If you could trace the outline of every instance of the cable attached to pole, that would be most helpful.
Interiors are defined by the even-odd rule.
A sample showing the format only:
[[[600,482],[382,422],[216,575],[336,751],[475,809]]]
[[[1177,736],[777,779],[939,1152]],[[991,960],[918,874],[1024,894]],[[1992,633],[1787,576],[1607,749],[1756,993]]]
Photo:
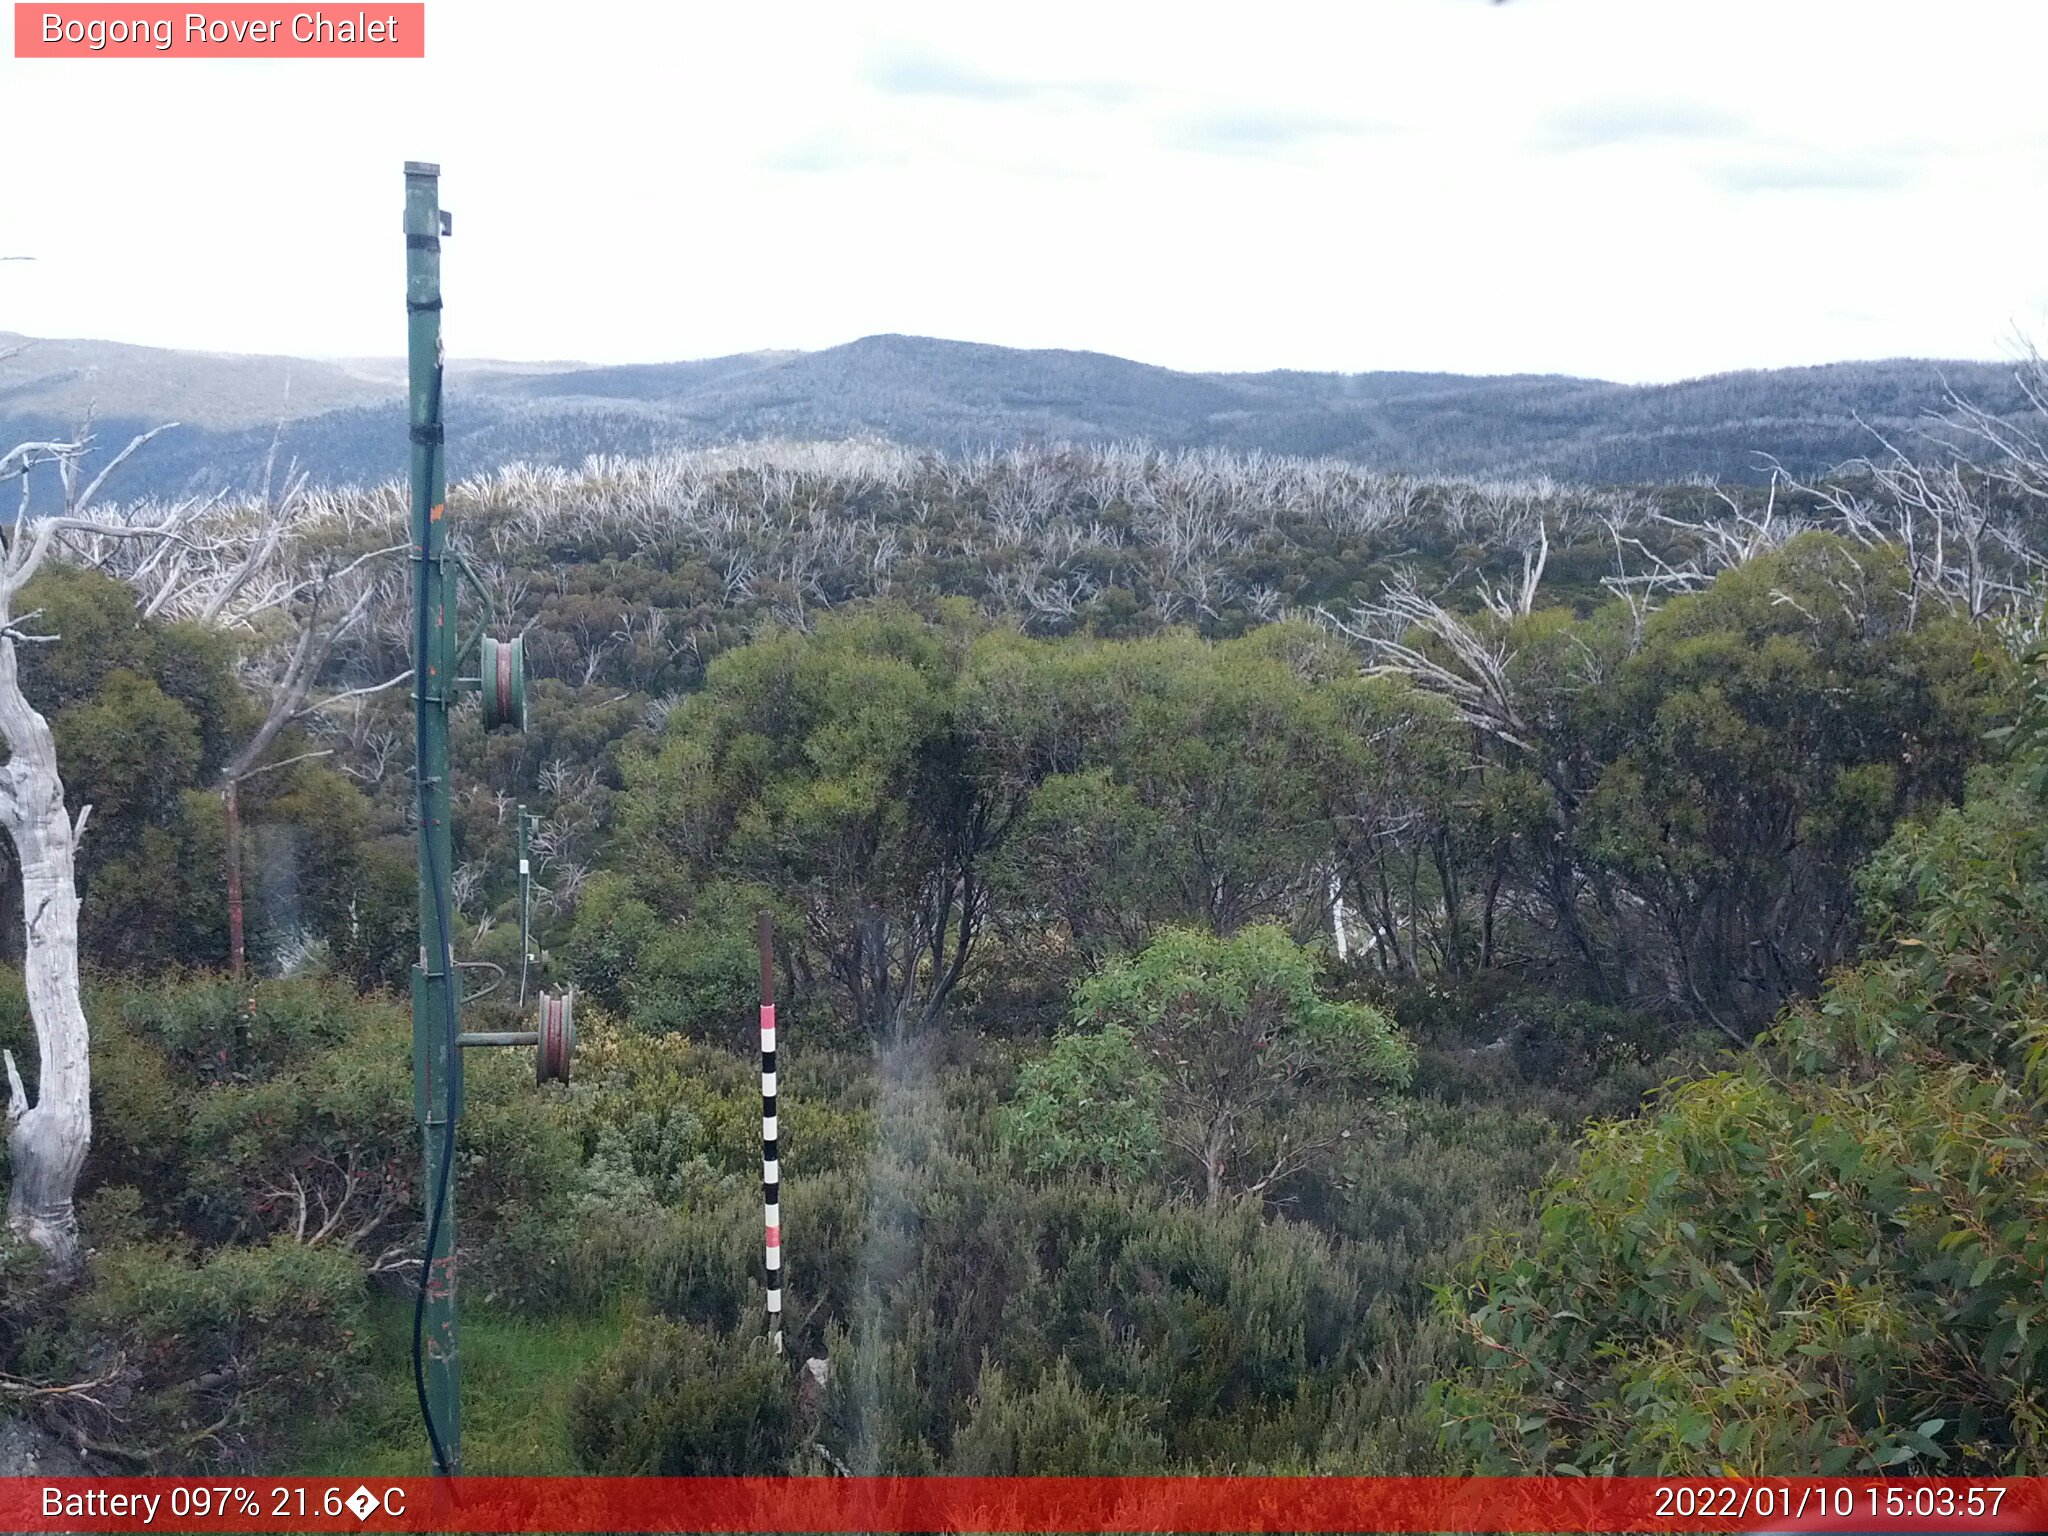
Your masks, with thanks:
[[[416,749],[415,778],[426,872],[434,900],[443,998],[448,1070],[444,1071],[444,1121],[441,1153],[414,1310],[411,1354],[418,1403],[428,1437],[437,1475],[452,1475],[453,1464],[433,1416],[426,1379],[424,1341],[425,1314],[452,1176],[458,1103],[454,1066],[459,1060],[459,1028],[446,883],[439,867],[431,825],[430,787],[423,760],[428,724],[427,676],[431,605],[427,595],[429,535],[423,527],[417,569],[415,655]],[[432,425],[440,427],[443,368],[437,359],[430,410]]]
[[[444,387],[439,249],[452,221],[439,206],[438,165],[407,161],[405,219],[409,397],[408,430],[414,545],[414,627],[415,783],[420,855],[419,951],[413,982],[415,1105],[429,1185],[425,1246],[415,1298],[411,1350],[415,1389],[437,1476],[460,1472],[460,1418],[454,1312],[455,1266],[453,1168],[460,1097],[460,1029],[449,885],[448,706],[453,654],[446,640],[453,615],[446,561]],[[438,1096],[443,1120],[436,1138],[433,1123]]]

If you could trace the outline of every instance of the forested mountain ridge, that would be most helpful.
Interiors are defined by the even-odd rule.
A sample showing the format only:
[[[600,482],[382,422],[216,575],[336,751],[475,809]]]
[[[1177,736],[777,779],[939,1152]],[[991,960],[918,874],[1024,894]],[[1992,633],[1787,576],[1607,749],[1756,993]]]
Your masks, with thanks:
[[[1766,457],[1808,475],[1878,449],[1878,434],[1903,443],[1944,407],[1950,387],[2002,417],[2028,409],[2009,365],[1902,360],[1741,372],[1648,387],[1542,375],[1482,377],[1421,373],[1184,373],[1100,354],[882,335],[813,353],[767,352],[689,362],[603,367],[469,363],[451,367],[448,422],[451,462],[477,473],[518,460],[573,466],[591,454],[635,455],[765,436],[827,441],[864,434],[947,452],[1016,444],[1138,442],[1344,458],[1379,472],[1541,475],[1589,483],[1765,478]],[[261,468],[278,418],[285,419],[284,447],[320,484],[375,483],[402,469],[402,385],[388,364],[219,355],[0,335],[0,410],[0,438],[62,438],[95,403],[104,440],[173,420],[183,423],[124,474],[121,495],[247,487]]]

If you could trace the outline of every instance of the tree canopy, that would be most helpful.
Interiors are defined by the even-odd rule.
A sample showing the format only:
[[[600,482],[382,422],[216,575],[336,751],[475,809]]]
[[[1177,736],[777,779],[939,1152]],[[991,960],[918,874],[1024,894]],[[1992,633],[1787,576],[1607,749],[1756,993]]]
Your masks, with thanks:
[[[1575,1168],[1547,1190],[1538,1236],[1494,1247],[1445,1296],[1470,1336],[1475,1373],[1445,1396],[1455,1440],[1486,1465],[1631,1473],[1776,1471],[1964,1473],[2035,1464],[2042,1453],[2043,1296],[2048,1240],[2033,1212],[2048,1186],[2043,1136],[2041,989],[2048,904],[2044,807],[2026,764],[1980,775],[1967,805],[1901,830],[1866,868],[1861,887],[1875,938],[1871,955],[1788,1015],[1733,1067],[1671,1089],[1650,1115],[1594,1131]]]

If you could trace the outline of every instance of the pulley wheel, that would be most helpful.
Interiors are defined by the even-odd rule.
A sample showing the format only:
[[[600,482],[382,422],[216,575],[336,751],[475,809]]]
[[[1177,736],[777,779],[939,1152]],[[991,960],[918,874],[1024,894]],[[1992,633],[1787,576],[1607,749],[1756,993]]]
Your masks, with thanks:
[[[526,690],[523,666],[523,636],[500,642],[487,636],[482,639],[480,651],[480,679],[485,729],[510,728],[523,731],[527,725]]]
[[[543,994],[539,1006],[537,1062],[537,1081],[543,1083],[554,1081],[569,1082],[576,1036],[573,1014],[573,991],[558,995]]]

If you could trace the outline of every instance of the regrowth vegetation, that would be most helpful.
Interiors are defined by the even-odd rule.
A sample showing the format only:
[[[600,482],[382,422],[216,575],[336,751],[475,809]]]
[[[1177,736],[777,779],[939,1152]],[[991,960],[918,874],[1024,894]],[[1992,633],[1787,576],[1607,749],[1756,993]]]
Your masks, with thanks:
[[[2041,707],[2029,701],[2041,490],[2021,440],[1981,464],[1879,460],[1818,485],[1605,491],[1374,476],[1330,462],[1056,449],[952,460],[879,445],[763,446],[491,476],[451,496],[456,523],[538,672],[526,737],[458,716],[455,894],[473,1027],[517,1027],[516,807],[534,808],[538,980],[579,987],[587,1040],[574,1085],[535,1094],[523,1062],[472,1061],[463,1170],[465,1292],[501,1327],[562,1334],[545,1442],[474,1470],[906,1472],[2011,1469],[2039,1456],[2034,1040]],[[12,1248],[0,1323],[0,1403],[111,1467],[285,1466],[352,1424],[363,1457],[402,1460],[415,1434],[391,1316],[416,1278],[421,1207],[403,988],[413,945],[398,495],[305,490],[277,497],[184,511],[185,566],[139,546],[159,507],[70,539],[20,600],[64,639],[23,651],[22,689],[49,721],[68,805],[96,804],[77,862],[94,1137],[79,1180],[85,1255],[73,1274]],[[753,925],[777,918],[787,1357],[761,1338]],[[17,1057],[43,1027],[25,993],[0,1019]]]

